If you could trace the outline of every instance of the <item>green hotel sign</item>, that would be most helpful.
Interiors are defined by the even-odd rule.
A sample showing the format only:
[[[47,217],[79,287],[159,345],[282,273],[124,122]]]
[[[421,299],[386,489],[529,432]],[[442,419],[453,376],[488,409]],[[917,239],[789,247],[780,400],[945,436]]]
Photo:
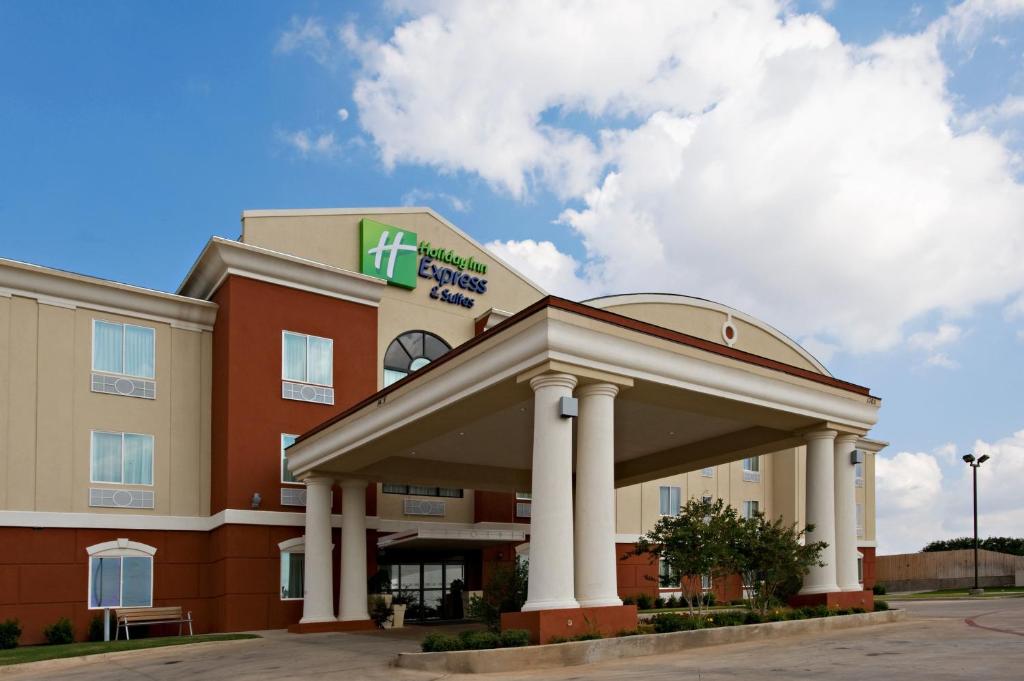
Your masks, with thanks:
[[[434,280],[429,295],[431,299],[471,309],[476,301],[470,294],[484,294],[487,290],[487,265],[473,258],[460,255],[453,250],[434,246],[428,242],[417,242],[417,233],[367,219],[360,222],[360,272],[385,280],[390,284],[413,290],[420,279]]]

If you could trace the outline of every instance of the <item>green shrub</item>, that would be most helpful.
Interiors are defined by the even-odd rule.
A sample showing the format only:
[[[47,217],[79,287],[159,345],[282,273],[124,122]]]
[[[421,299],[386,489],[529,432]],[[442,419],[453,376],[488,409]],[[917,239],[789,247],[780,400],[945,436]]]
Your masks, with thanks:
[[[526,630],[516,629],[508,629],[500,633],[500,643],[501,647],[522,647],[530,644],[530,632]]]
[[[497,648],[501,646],[501,639],[499,635],[490,631],[462,631],[458,637],[462,650],[477,650]]]
[[[424,652],[441,652],[462,650],[460,640],[456,637],[440,633],[430,633],[424,639],[421,644],[421,650]]]
[[[761,614],[755,611],[747,611],[744,615],[744,624],[758,624],[763,623],[764,619]]]
[[[546,642],[549,644],[554,644],[565,643],[569,641],[567,638],[559,636],[553,636]]]
[[[646,622],[642,622],[637,625],[637,633],[642,635],[645,634],[651,634],[656,633],[654,625]]]
[[[659,609],[664,608],[666,604],[665,598],[659,597],[655,598],[654,603],[654,608]]]
[[[22,630],[18,619],[6,619],[0,626],[0,649],[7,649],[17,647]]]
[[[853,613],[852,609],[848,608],[838,608],[831,614],[839,616],[842,615],[848,615]]]
[[[874,603],[874,611],[878,612],[881,611],[886,611],[890,610],[890,606],[886,601],[880,600],[876,600]]]
[[[636,596],[636,602],[638,609],[643,610],[648,610],[652,608],[653,604],[653,599],[649,594],[645,593],[641,593]]]
[[[630,630],[624,629],[616,632],[614,636],[618,638],[639,635],[641,632],[637,629]]]
[[[680,603],[680,599],[676,595],[672,595],[666,602],[666,606],[670,608],[674,608],[679,607]]]
[[[705,620],[702,618],[691,617],[677,613],[662,613],[654,616],[651,620],[655,633],[667,633],[679,631],[685,631],[705,628],[706,624]]]
[[[54,624],[44,628],[43,634],[48,644],[53,645],[68,644],[73,642],[74,638],[74,634],[72,624],[67,618],[62,617]]]
[[[856,606],[851,609],[852,614],[862,614],[866,612],[866,609],[862,607]]]
[[[704,593],[702,599],[705,605],[712,606],[716,604],[716,597],[713,591],[709,591]]]
[[[624,605],[632,605],[636,604],[636,599],[633,595],[628,595],[624,597],[623,596],[622,601]]]
[[[741,599],[734,599],[728,602],[728,604],[734,606],[744,606],[747,604],[745,600]]]
[[[872,591],[874,595],[885,595],[887,591],[884,583],[878,582],[873,586]]]
[[[581,641],[596,640],[604,638],[600,632],[596,631],[590,631],[576,636],[569,640],[576,641]]]
[[[720,627],[723,626],[733,626],[745,623],[746,612],[741,611],[725,611],[715,613],[708,618],[708,623],[712,626]]]

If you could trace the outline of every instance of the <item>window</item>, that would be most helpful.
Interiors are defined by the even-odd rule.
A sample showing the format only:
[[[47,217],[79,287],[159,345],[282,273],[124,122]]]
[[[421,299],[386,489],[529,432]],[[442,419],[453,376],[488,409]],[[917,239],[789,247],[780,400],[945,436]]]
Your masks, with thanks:
[[[743,516],[748,519],[754,517],[759,511],[759,502],[755,500],[747,500],[743,502]]]
[[[156,549],[152,547],[125,539],[89,546],[88,607],[94,609],[113,607],[152,607],[153,559]]]
[[[462,498],[464,494],[464,490],[460,488],[432,487],[428,486],[409,485],[389,483],[382,484],[382,493],[389,494],[427,496],[451,498]]]
[[[386,387],[404,378],[413,372],[427,365],[448,352],[452,348],[443,340],[434,334],[424,331],[409,331],[398,336],[388,347],[385,354],[383,383]]]
[[[90,481],[96,483],[148,485],[153,485],[153,464],[154,438],[150,435],[131,433],[91,431]]]
[[[97,320],[93,320],[92,369],[96,371],[148,379],[155,379],[155,328],[145,327]]]
[[[863,554],[858,551],[857,566],[858,582],[863,584],[864,580],[863,573]]]
[[[523,501],[532,501],[532,492],[516,492],[516,500]]]
[[[759,457],[751,457],[743,459],[743,480],[751,482],[760,482],[761,478],[759,463]]]
[[[711,504],[713,501],[713,497],[710,495],[706,494],[702,496],[702,502],[706,504]]]
[[[296,550],[282,551],[280,555],[281,560],[280,569],[280,600],[302,600],[304,595],[304,549]]]
[[[660,507],[659,511],[662,516],[678,515],[680,508],[680,488],[673,486],[662,486],[660,489]]]
[[[668,563],[664,560],[659,558],[659,582],[660,588],[679,588],[681,585],[681,581],[678,574],[673,574]]]
[[[286,483],[299,483],[288,469],[285,449],[295,443],[298,436],[290,434],[286,434],[282,433],[280,440],[281,477],[281,482]]]
[[[714,477],[714,473],[715,469],[714,467],[706,467],[701,470],[701,476],[710,478]]]
[[[282,376],[284,380],[326,386],[333,386],[333,340],[289,331],[282,331]]]
[[[855,469],[855,487],[864,487],[864,462],[859,462],[854,465]]]
[[[856,531],[857,537],[862,538],[865,536],[864,525],[864,504],[860,502],[856,502]]]
[[[701,576],[701,587],[702,591],[708,591],[712,590],[713,586],[713,580],[711,575],[707,574]]]

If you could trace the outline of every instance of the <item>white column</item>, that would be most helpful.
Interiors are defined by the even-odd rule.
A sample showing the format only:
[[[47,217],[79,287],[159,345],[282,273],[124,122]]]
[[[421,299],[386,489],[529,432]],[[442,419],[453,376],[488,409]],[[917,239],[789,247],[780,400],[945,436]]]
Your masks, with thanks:
[[[835,519],[834,444],[837,433],[833,430],[820,430],[804,434],[807,445],[806,468],[806,523],[814,526],[814,530],[806,533],[807,542],[825,541],[828,545],[821,553],[820,560],[825,563],[824,567],[812,566],[809,573],[805,576],[800,594],[815,594],[837,592],[835,557],[836,553]]]
[[[333,478],[314,475],[303,480],[306,487],[305,531],[304,588],[303,615],[299,623],[334,621],[332,570],[331,511],[331,488],[333,484]]]
[[[342,491],[342,519],[338,619],[342,621],[369,620],[368,605],[366,523],[366,481],[354,479],[339,480]]]
[[[836,573],[837,583],[841,591],[861,591],[862,587],[858,581],[857,558],[856,512],[855,489],[855,468],[850,458],[859,437],[851,434],[841,434],[836,438],[834,463],[835,469],[834,474],[835,478],[834,489],[836,523],[835,535]]]
[[[532,378],[530,384],[534,391],[534,407],[529,579],[527,600],[522,611],[573,608],[578,607],[574,590],[574,560],[572,474],[572,419],[560,417],[559,398],[571,396],[577,381],[575,377],[567,374],[545,374]]]
[[[614,428],[614,399],[618,392],[616,384],[600,383],[583,386],[576,391],[580,401],[577,428],[577,445],[575,515],[575,589],[576,599],[581,607],[613,606],[623,604],[617,593],[617,564],[615,552]]]

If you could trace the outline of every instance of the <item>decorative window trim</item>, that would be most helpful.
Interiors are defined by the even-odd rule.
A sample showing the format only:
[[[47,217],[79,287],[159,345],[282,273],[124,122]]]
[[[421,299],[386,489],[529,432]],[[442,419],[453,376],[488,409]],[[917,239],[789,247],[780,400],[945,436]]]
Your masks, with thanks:
[[[123,431],[116,431],[97,429],[90,429],[89,452],[90,456],[89,465],[90,484],[105,485],[115,485],[135,487],[155,487],[155,476],[156,442],[155,436],[145,433],[139,433]],[[151,483],[124,483],[124,435],[136,435],[150,438],[153,444],[151,458]],[[93,466],[94,444],[93,434],[98,433],[121,436],[121,474],[122,482],[118,482],[94,479]]]
[[[716,467],[712,466],[710,467],[705,467],[701,469],[700,474],[703,477],[710,478],[714,478],[715,468]]]
[[[86,548],[88,559],[86,563],[86,567],[88,574],[86,600],[88,610],[98,611],[113,607],[152,607],[153,600],[154,574],[156,548],[142,543],[129,540],[125,538],[118,539],[93,545]],[[91,606],[91,597],[93,590],[92,558],[124,558],[126,557],[135,558],[146,558],[150,560],[149,583],[149,606]],[[119,583],[123,596],[124,574],[122,565]]]
[[[152,381],[156,380],[157,336],[155,327],[140,325],[100,318],[93,318],[91,326],[92,333],[90,349],[90,364],[92,372],[119,377],[140,379]],[[152,333],[153,341],[153,376],[131,374],[125,371],[119,372],[112,372],[108,370],[98,369],[95,364],[96,324],[99,322],[118,325],[122,327],[122,346],[121,351],[122,369],[124,369],[124,327],[131,327],[148,330]]]
[[[317,386],[327,388],[333,388],[334,361],[333,363],[334,355],[333,351],[334,339],[295,331],[286,330],[282,330],[281,343],[281,380],[287,382],[303,385]],[[320,383],[309,380],[309,339],[312,338],[329,342],[331,350],[331,360],[330,383]],[[285,338],[287,335],[300,336],[305,339],[306,351],[306,379],[302,380],[286,377],[285,352]]]

